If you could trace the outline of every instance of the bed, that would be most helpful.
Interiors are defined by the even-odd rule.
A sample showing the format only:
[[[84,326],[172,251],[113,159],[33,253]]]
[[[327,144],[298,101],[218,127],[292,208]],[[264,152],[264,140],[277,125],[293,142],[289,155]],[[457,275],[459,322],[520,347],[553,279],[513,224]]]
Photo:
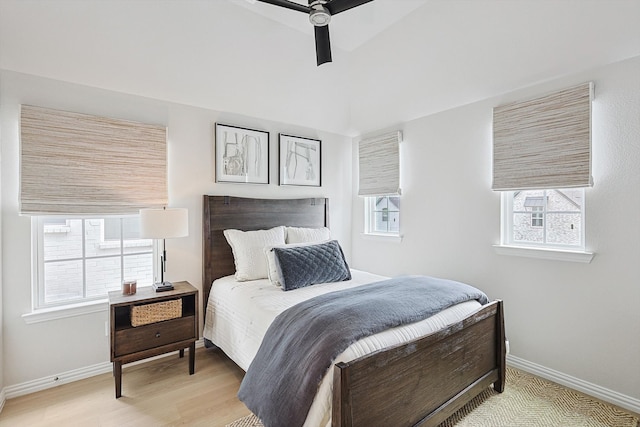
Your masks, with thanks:
[[[462,304],[442,314],[418,332],[403,341],[381,340],[379,345],[362,345],[369,350],[351,350],[340,356],[321,384],[305,425],[360,426],[390,425],[401,426],[436,426],[491,384],[500,393],[505,387],[505,346],[502,301],[494,301],[485,305]],[[237,287],[235,295],[256,290],[272,295],[279,293],[280,297],[266,295],[267,305],[276,311],[285,309],[279,305],[283,294],[290,294],[261,281],[237,282],[230,278],[235,272],[233,254],[223,234],[225,229],[261,230],[283,225],[314,228],[329,226],[328,200],[323,198],[303,199],[252,199],[223,196],[204,196],[203,226],[203,303],[205,310],[205,331],[212,320],[207,304],[213,287],[218,311],[224,310],[224,288]],[[218,334],[213,341],[245,371],[255,352],[255,343],[243,348],[253,333],[259,342],[269,320],[245,319],[246,324],[260,325],[255,332],[247,328],[243,340],[224,339]],[[350,287],[384,278],[354,270],[352,280],[344,283]],[[319,287],[305,293],[323,292]],[[243,323],[241,316],[233,323]]]

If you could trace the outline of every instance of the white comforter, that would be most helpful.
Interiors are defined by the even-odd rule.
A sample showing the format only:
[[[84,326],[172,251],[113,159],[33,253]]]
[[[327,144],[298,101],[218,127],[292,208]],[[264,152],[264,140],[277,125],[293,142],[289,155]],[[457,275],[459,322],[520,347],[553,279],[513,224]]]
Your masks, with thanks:
[[[216,280],[213,284],[206,310],[203,335],[219,347],[239,366],[246,371],[257,352],[261,342],[270,324],[279,313],[300,302],[322,294],[387,279],[382,276],[351,269],[352,281],[316,285],[285,292],[273,285],[266,279],[243,282],[237,282],[232,275]],[[335,362],[348,361],[380,349],[412,340],[438,330],[465,317],[481,306],[474,300],[451,307],[425,320],[382,332],[355,342],[336,358]],[[331,368],[323,378],[305,423],[307,427],[331,426],[332,374]]]

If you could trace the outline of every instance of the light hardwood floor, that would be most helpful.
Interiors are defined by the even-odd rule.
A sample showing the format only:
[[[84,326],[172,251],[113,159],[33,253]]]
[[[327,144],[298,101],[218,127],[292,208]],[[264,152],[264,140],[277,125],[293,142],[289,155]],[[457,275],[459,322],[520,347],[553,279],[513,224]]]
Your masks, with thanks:
[[[114,381],[112,374],[105,374],[35,393],[7,400],[4,408],[0,414],[0,426],[27,426],[31,427],[52,426],[193,426],[221,427],[250,413],[248,409],[237,399],[236,394],[244,373],[218,349],[214,350],[199,348],[196,352],[196,367],[194,376],[188,375],[188,357],[178,358],[177,353],[163,358],[132,366],[125,365],[123,369],[122,387],[123,397],[115,400]]]

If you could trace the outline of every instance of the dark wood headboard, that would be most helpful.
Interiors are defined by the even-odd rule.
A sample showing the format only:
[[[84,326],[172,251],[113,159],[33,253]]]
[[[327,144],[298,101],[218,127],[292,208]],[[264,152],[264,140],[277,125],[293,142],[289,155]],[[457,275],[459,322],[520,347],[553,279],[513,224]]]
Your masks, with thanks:
[[[223,234],[224,229],[253,230],[266,229],[281,225],[301,227],[329,227],[329,199],[321,198],[291,199],[257,199],[226,196],[213,196],[205,195],[203,206],[203,309],[205,311],[212,283],[215,279],[236,273],[232,252]]]

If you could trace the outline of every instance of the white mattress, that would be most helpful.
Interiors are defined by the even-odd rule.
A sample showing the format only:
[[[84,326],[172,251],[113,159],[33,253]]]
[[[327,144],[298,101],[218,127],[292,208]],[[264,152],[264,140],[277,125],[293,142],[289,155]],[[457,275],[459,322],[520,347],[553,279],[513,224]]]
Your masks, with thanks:
[[[214,281],[207,306],[203,335],[219,347],[239,366],[246,371],[257,352],[261,342],[270,324],[277,315],[297,303],[322,294],[387,279],[386,277],[351,269],[352,280],[343,282],[316,285],[285,292],[273,285],[266,279],[243,282],[237,282],[232,275]],[[385,331],[362,339],[354,343],[336,358],[335,362],[348,361],[380,349],[405,342],[434,332],[465,317],[480,307],[479,303],[474,300],[451,307],[425,320]],[[332,377],[330,368],[322,381],[305,423],[306,427],[331,426]]]

